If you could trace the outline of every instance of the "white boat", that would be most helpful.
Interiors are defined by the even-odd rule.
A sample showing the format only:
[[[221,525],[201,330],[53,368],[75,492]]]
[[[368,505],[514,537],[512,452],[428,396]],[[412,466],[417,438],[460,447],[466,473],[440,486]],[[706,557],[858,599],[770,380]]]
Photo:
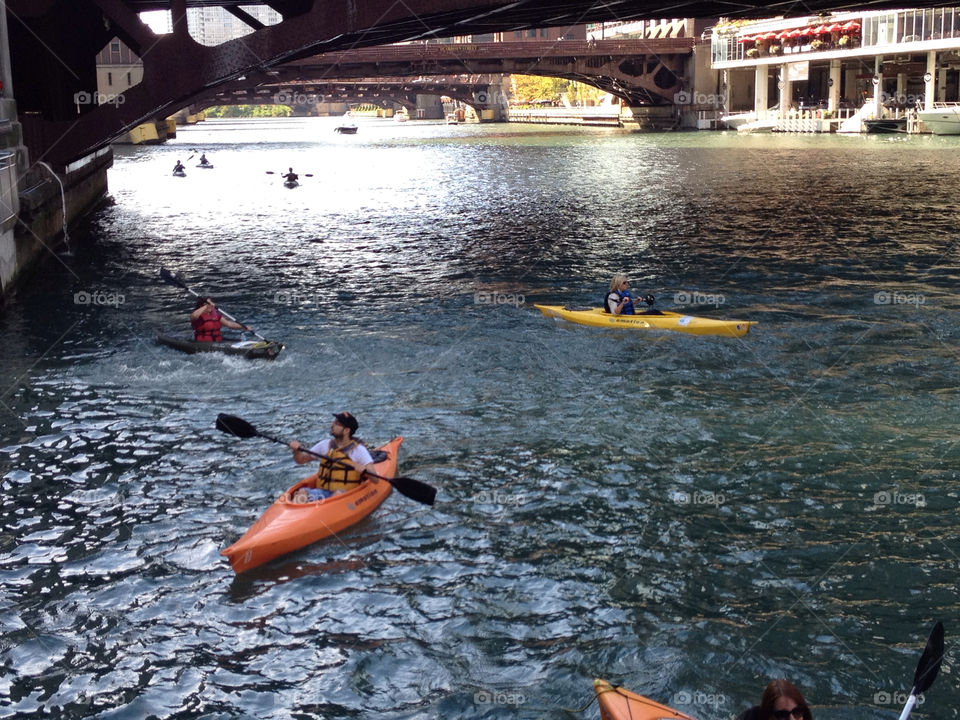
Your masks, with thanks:
[[[755,121],[757,117],[755,112],[744,112],[740,113],[736,113],[723,116],[720,119],[729,129],[738,130],[740,126]]]
[[[458,124],[459,121],[456,113],[452,112],[446,114],[446,124]]]
[[[737,130],[739,135],[740,134],[772,133],[777,125],[777,120],[754,120],[738,126]]]
[[[960,134],[960,103],[950,103],[941,102],[933,104],[933,108],[929,110],[917,110],[917,118],[924,123],[931,132],[938,135],[955,135]]]
[[[397,122],[406,122],[409,118],[409,116],[405,109],[398,111],[394,116],[394,120]]]

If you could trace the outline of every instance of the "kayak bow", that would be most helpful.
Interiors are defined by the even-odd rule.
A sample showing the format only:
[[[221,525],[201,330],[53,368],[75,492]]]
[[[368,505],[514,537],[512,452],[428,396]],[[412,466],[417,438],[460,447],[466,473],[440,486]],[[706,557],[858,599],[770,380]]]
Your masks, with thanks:
[[[221,552],[230,562],[234,570],[238,574],[261,565],[271,560],[341,532],[363,520],[385,501],[392,491],[392,485],[386,480],[366,479],[355,488],[320,501],[305,503],[292,503],[292,495],[302,487],[312,486],[316,478],[314,474],[295,484],[280,496],[248,530],[241,538]],[[372,466],[371,470],[386,478],[392,478],[396,472],[398,450],[403,440],[401,436],[377,449],[386,453],[386,457]]]
[[[567,307],[535,304],[534,307],[541,311],[544,316],[557,318],[578,324],[596,327],[611,327],[642,330],[659,329],[698,335],[715,335],[731,337],[741,337],[747,334],[756,321],[723,320],[685,315],[669,311],[662,311],[656,314],[615,315],[604,312],[602,308],[582,309],[571,309]]]
[[[694,720],[691,716],[631,692],[620,687],[614,686],[602,679],[594,679],[594,689],[600,708],[601,720]]]

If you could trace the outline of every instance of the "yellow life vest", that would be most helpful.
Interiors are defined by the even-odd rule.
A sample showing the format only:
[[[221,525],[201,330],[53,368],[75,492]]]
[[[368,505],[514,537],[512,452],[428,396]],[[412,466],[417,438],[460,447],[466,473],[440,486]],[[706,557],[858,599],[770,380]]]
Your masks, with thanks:
[[[315,481],[316,488],[332,491],[351,489],[361,482],[361,476],[359,472],[351,467],[334,461],[341,460],[350,463],[349,452],[358,445],[357,441],[352,441],[341,448],[335,448],[331,446],[330,450],[326,453],[327,459],[321,459]]]

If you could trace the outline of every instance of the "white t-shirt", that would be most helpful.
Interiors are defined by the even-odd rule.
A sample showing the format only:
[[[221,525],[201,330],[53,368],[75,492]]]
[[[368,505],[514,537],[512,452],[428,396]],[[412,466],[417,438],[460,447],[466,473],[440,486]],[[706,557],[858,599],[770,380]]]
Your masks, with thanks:
[[[606,299],[606,308],[609,313],[614,314],[616,313],[616,308],[619,304],[621,300],[619,293],[614,290],[608,292]]]
[[[349,458],[358,464],[363,465],[369,464],[373,462],[372,456],[364,445],[357,443],[348,454]],[[324,455],[329,455],[332,448],[333,438],[327,438],[314,446],[310,451]]]

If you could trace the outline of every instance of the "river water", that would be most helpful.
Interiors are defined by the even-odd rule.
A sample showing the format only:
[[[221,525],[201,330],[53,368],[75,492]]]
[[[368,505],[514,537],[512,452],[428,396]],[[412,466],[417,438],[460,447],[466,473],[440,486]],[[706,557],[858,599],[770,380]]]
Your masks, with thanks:
[[[958,326],[957,139],[929,137],[740,137],[728,133],[640,134],[608,129],[424,123],[360,119],[357,136],[335,135],[336,119],[205,122],[159,148],[117,148],[108,201],[70,234],[72,253],[51,258],[2,313],[0,573],[0,717],[201,718],[597,718],[591,690],[591,678],[603,677],[707,720],[729,718],[756,701],[769,678],[789,676],[804,691],[818,718],[891,718],[903,705],[929,628],[944,619],[950,666],[958,623]],[[395,494],[361,526],[238,578],[220,555],[303,470],[279,444],[226,437],[213,428],[217,412],[229,412],[284,440],[319,441],[343,408],[359,416],[360,436],[374,443],[403,435],[399,472],[439,488],[432,508]],[[663,309],[760,322],[742,340],[592,329],[545,319],[532,303],[597,305],[612,274],[622,270]],[[288,349],[273,363],[183,355],[153,343],[154,329],[185,324],[193,298],[157,277],[161,267],[181,274],[189,285]],[[915,714],[935,718],[959,717],[956,675],[947,666]],[[277,174],[293,165],[301,187],[284,190]],[[189,167],[186,179],[169,174],[177,158]],[[200,151],[216,168],[196,169]]]

